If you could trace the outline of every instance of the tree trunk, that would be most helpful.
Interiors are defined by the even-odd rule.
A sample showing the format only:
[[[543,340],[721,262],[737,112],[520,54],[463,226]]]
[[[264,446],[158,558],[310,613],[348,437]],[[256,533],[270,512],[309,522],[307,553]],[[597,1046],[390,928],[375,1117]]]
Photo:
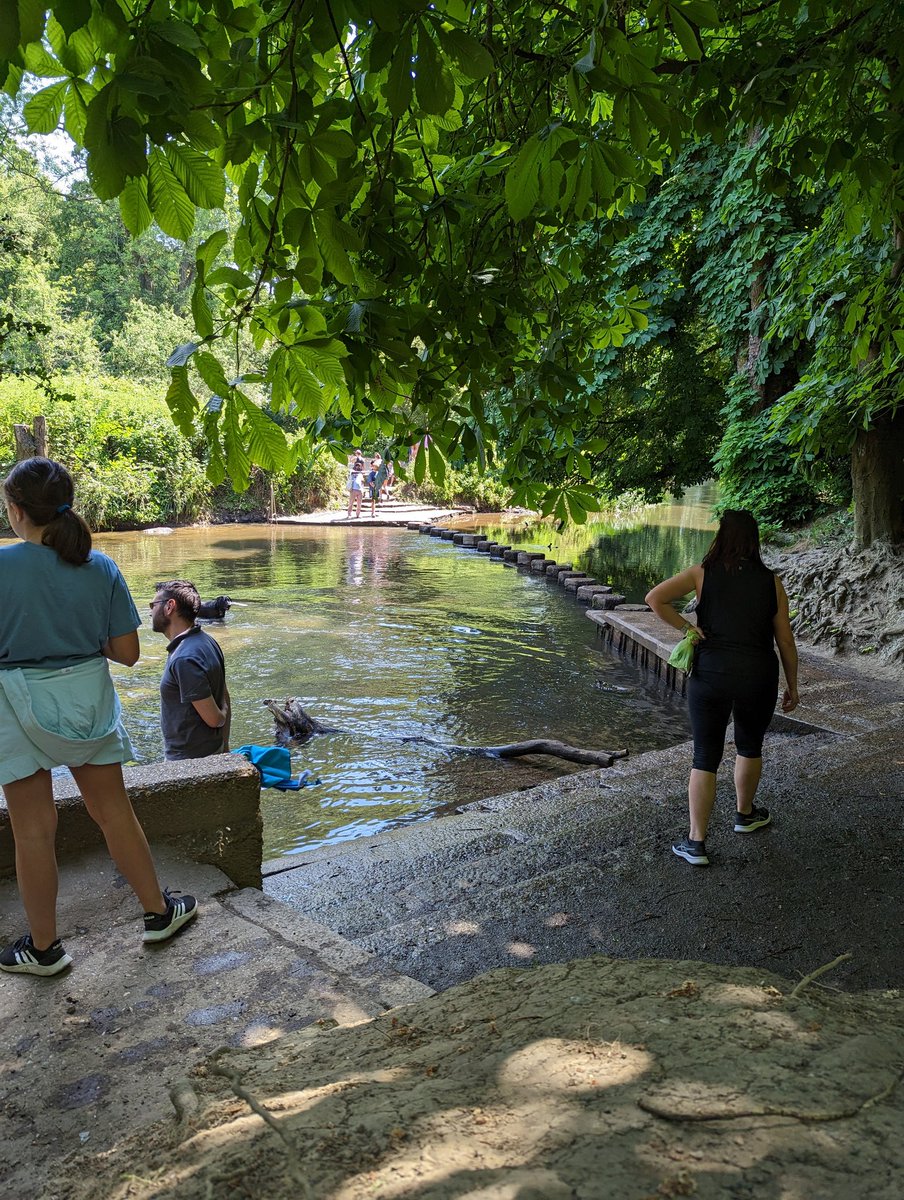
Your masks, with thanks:
[[[878,541],[904,543],[904,408],[899,408],[895,415],[886,414],[872,423],[869,429],[858,432],[852,451],[851,465],[855,514],[855,537],[858,547],[867,547]]]
[[[46,458],[47,452],[46,419],[43,415],[38,415],[34,421],[33,429],[24,424],[14,424],[13,429],[15,442],[16,460],[21,461],[37,456]]]

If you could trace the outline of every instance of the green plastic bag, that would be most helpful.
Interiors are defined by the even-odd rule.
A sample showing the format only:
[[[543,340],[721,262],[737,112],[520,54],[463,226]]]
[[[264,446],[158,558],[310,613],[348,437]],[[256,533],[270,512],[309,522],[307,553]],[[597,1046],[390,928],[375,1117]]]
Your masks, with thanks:
[[[668,660],[668,665],[680,669],[689,674],[692,670],[694,651],[700,636],[695,628],[689,626],[681,640],[674,649]]]

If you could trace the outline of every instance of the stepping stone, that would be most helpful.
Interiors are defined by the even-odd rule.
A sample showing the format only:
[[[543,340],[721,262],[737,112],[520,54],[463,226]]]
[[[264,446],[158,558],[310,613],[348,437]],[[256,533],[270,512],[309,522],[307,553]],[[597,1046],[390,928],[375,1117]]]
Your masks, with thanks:
[[[419,527],[419,531],[421,534],[425,534],[429,535],[434,526],[427,524],[420,524]]]
[[[602,594],[593,597],[591,604],[592,608],[596,609],[611,610],[616,608],[625,603],[627,597],[614,593]]]
[[[545,573],[550,561],[544,558],[540,558],[532,561],[530,564],[531,571],[540,574]]]
[[[494,544],[489,551],[490,557],[493,559],[502,559],[506,551],[510,551],[512,548],[508,545]]]
[[[618,606],[622,612],[651,612],[651,607],[643,603],[623,603]]]
[[[579,601],[590,602],[596,594],[608,594],[612,592],[611,586],[598,584],[588,585],[584,584],[577,587],[576,598]]]
[[[578,578],[585,582],[590,582],[590,577],[582,572],[575,571],[571,569],[560,569],[557,573],[557,581],[562,587],[568,579]]]
[[[448,529],[443,529],[441,532],[441,536],[442,540],[447,541],[452,541],[454,537],[454,530]]]
[[[407,529],[414,531],[420,531],[420,523],[415,521],[408,521],[406,524]]]
[[[595,585],[597,581],[591,577],[572,576],[574,577],[564,579],[564,586],[567,591],[572,591],[576,592],[579,586]]]
[[[489,553],[492,548],[498,544],[494,541],[485,539],[478,542],[476,548],[479,553]]]
[[[452,538],[453,544],[458,545],[462,545],[465,534],[459,532],[455,532]]]
[[[541,552],[537,552],[519,551],[516,560],[519,566],[528,566],[535,560],[539,559],[541,560],[545,559],[545,555]]]
[[[445,531],[441,528],[437,527],[431,527],[429,531],[429,536],[438,538],[442,536]]]
[[[515,549],[506,549],[503,554],[504,561],[509,562],[517,562],[519,551]]]
[[[481,539],[479,535],[471,534],[464,534],[462,540],[462,546],[466,548],[476,548],[477,544]]]
[[[557,580],[559,572],[566,571],[571,571],[573,568],[573,564],[569,563],[555,564],[557,563],[550,561],[546,568],[546,576]]]

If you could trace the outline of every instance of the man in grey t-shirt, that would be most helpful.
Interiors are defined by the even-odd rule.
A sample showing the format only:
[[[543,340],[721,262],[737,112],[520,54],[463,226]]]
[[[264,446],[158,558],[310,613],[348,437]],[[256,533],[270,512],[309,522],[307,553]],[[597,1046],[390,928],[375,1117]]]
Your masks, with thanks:
[[[161,725],[164,742],[164,753],[167,760],[195,759],[228,751],[231,710],[225,675],[225,662],[219,645],[195,621],[201,602],[198,592],[192,583],[181,579],[158,584],[155,597],[151,604],[153,630],[168,637],[168,661],[161,680]]]

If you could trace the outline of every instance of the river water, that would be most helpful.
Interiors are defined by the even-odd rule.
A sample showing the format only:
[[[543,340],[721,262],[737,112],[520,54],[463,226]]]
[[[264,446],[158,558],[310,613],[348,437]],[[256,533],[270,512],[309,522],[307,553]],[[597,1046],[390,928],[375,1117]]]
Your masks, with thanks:
[[[98,535],[95,544],[119,563],[144,618],[141,661],[132,669],[113,667],[130,732],[143,761],[161,757],[157,689],[165,658],[165,640],[151,631],[146,609],[158,579],[193,579],[204,599],[226,593],[238,602],[224,622],[207,625],[225,650],[234,712],[231,744],[273,744],[273,719],[260,701],[296,695],[314,717],[345,732],[316,738],[292,753],[295,770],[307,769],[322,782],[294,793],[263,792],[266,859],[361,835],[467,801],[547,781],[573,768],[560,761],[545,758],[509,761],[480,758],[403,738],[425,736],[452,747],[489,745],[547,736],[580,746],[637,752],[671,745],[688,736],[684,704],[636,666],[609,654],[581,607],[554,584],[441,540],[400,529],[309,526],[220,526],[211,528]],[[711,538],[709,496],[698,492],[679,505],[660,506],[558,537],[547,526],[504,528],[482,518],[479,523],[515,544],[538,547],[559,561],[572,560],[635,600],[655,581],[698,559]]]

